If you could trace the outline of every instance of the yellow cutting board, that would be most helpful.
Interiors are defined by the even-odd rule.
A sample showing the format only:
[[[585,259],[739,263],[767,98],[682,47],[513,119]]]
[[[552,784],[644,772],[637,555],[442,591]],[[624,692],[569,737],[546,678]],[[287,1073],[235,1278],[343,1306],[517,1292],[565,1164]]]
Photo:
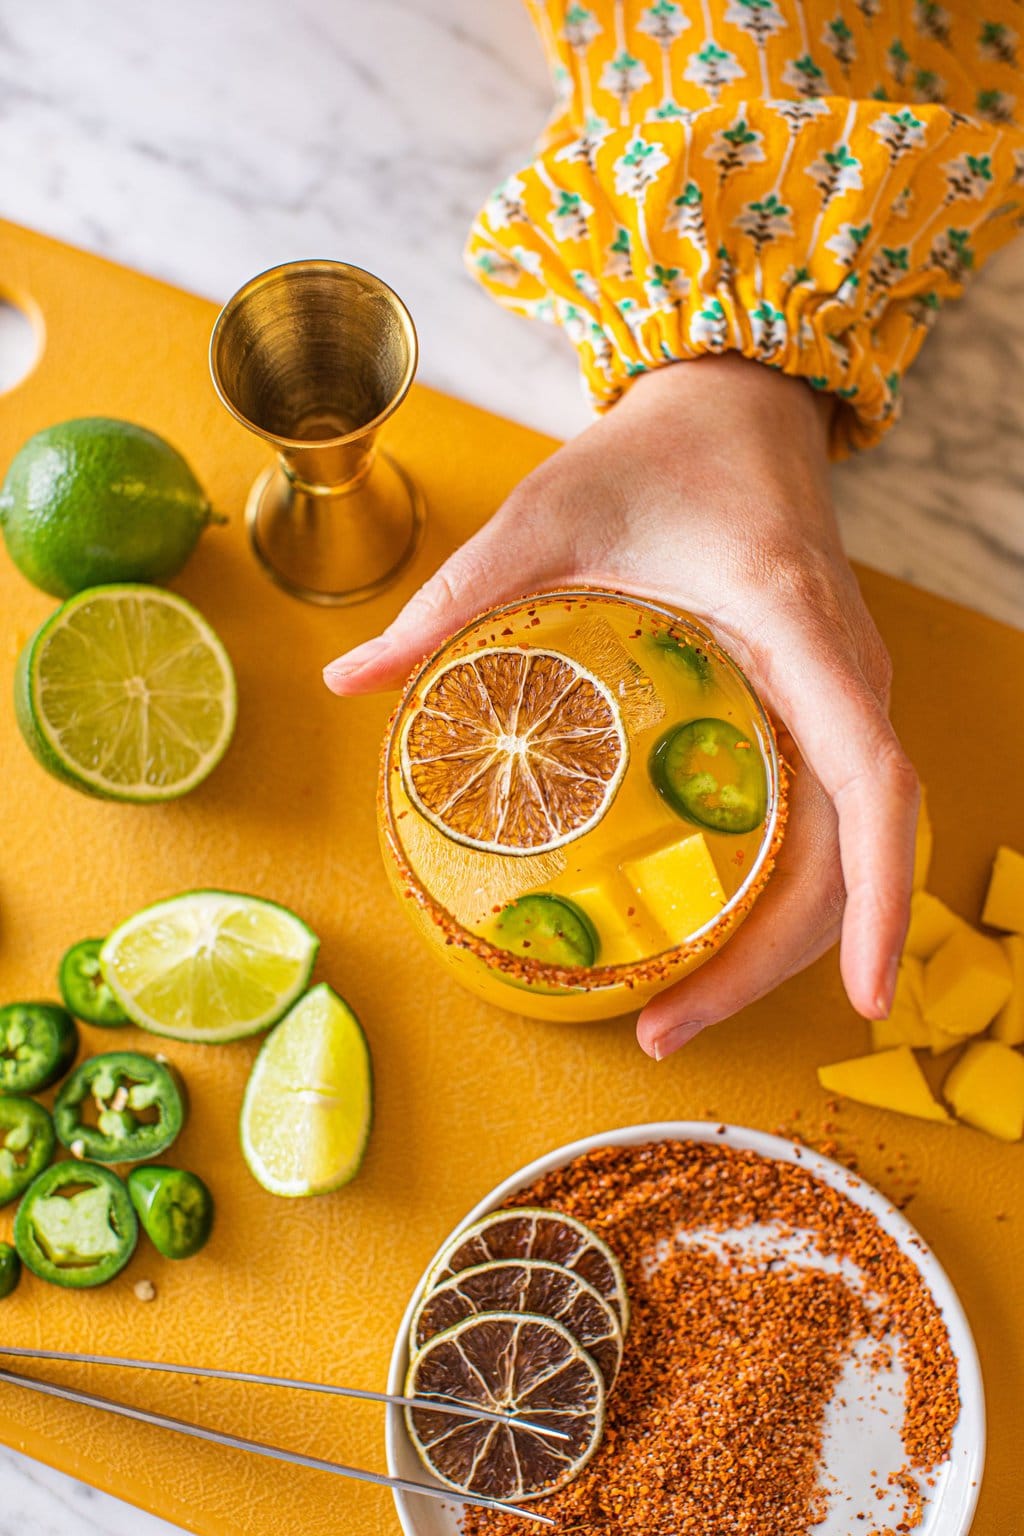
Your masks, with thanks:
[[[833,956],[661,1065],[640,1054],[630,1020],[575,1026],[526,1021],[471,1000],[422,952],[386,884],[373,825],[376,754],[392,699],[337,701],[321,685],[322,664],[379,629],[406,597],[556,443],[427,388],[415,388],[388,433],[389,444],[422,484],[429,506],[429,531],[413,571],[386,597],[345,613],[294,602],[265,579],[248,551],[241,513],[250,482],[267,461],[264,448],[225,414],[208,381],[206,355],[214,305],[10,225],[0,225],[0,291],[37,317],[43,350],[35,371],[0,401],[0,473],[32,431],[86,413],[126,417],[164,434],[185,453],[230,526],[210,531],[176,586],[215,624],[238,669],[241,712],[233,748],[210,780],[184,801],[148,809],[94,802],[46,778],[21,743],[8,701],[18,650],[54,605],[0,556],[0,795],[0,1000],[54,995],[57,959],[73,940],[103,933],[142,904],[196,886],[222,886],[273,897],[295,908],[323,939],[316,973],[345,995],[363,1019],[376,1062],[376,1125],[362,1174],[348,1190],[310,1201],[277,1200],[254,1185],[239,1155],[235,1125],[255,1042],[191,1048],[137,1034],[83,1030],[86,1050],[163,1045],[190,1085],[192,1118],[170,1157],[206,1177],[219,1205],[214,1239],[198,1259],[174,1266],[142,1243],[129,1268],[106,1289],[74,1295],[28,1278],[0,1311],[3,1340],[276,1373],[382,1389],[393,1337],[410,1291],[440,1237],[488,1188],[523,1163],[566,1141],[632,1122],[712,1116],[769,1130],[795,1122],[815,1136],[827,1117],[814,1065],[867,1049],[867,1029],[845,1002]],[[1020,704],[1024,635],[866,570],[865,594],[896,661],[896,721],[928,787],[937,836],[932,886],[967,916],[977,916],[995,844],[1024,845],[1024,716]],[[852,1107],[841,1110],[836,1140],[858,1154],[863,1175],[896,1197],[919,1180],[909,1213],[951,1274],[979,1341],[988,1397],[991,1450],[974,1536],[1009,1536],[1020,1529],[1024,1152],[962,1127],[947,1129]],[[0,1439],[205,1536],[325,1536],[394,1534],[398,1525],[388,1493],[242,1455],[0,1385]],[[52,1367],[50,1377],[307,1453],[384,1470],[382,1410],[289,1392],[104,1371]],[[132,1288],[143,1277],[156,1283],[156,1300],[140,1303]],[[0,1237],[10,1236],[11,1209],[0,1212]]]

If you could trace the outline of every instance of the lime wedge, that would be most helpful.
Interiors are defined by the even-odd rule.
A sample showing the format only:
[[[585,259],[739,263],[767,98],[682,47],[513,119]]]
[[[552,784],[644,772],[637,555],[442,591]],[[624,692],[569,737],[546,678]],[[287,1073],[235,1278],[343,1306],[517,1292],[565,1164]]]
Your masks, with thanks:
[[[133,1023],[156,1034],[188,1041],[217,1043],[257,1033],[277,1021],[307,986],[319,944],[314,934],[292,911],[269,901],[225,891],[195,891],[144,908],[116,929],[105,942],[99,956],[104,979]]]
[[[142,583],[91,588],[70,599],[37,630],[19,659],[15,685],[16,716],[24,738],[37,759],[54,776],[80,790],[104,798],[144,803],[177,798],[197,786],[220,761],[231,739],[236,717],[236,688],[229,656],[211,627],[192,606],[176,594]]]
[[[323,983],[308,992],[276,1027],[261,1048],[250,1076],[243,1103],[240,1128],[243,1154],[254,1177],[269,1193],[293,1197],[326,1193],[350,1182],[360,1167],[371,1129],[373,1096],[372,1067],[368,1044],[358,1021],[346,1003]]]

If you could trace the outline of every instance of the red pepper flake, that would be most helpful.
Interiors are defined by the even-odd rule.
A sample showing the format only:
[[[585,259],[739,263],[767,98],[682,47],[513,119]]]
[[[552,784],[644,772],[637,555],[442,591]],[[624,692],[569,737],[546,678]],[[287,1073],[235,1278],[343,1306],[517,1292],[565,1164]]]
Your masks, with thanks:
[[[632,1147],[603,1147],[534,1182],[509,1203],[558,1209],[588,1224],[608,1242],[623,1263],[633,1313],[622,1368],[608,1400],[604,1438],[594,1458],[567,1487],[529,1506],[553,1520],[553,1536],[801,1536],[825,1518],[830,1492],[821,1466],[825,1413],[853,1345],[872,1340],[879,1364],[898,1354],[907,1378],[901,1434],[907,1462],[876,1495],[888,1504],[899,1524],[880,1527],[870,1515],[870,1536],[903,1536],[919,1527],[925,1510],[920,1484],[949,1456],[959,1405],[956,1363],[941,1314],[915,1266],[869,1212],[801,1167],[712,1143],[658,1142]],[[808,1235],[819,1254],[847,1260],[870,1279],[856,1285],[841,1271],[797,1265],[782,1257],[755,1268],[741,1251],[677,1239],[682,1232],[724,1232],[767,1222]],[[461,1522],[465,1536],[521,1536],[521,1519],[468,1507]]]

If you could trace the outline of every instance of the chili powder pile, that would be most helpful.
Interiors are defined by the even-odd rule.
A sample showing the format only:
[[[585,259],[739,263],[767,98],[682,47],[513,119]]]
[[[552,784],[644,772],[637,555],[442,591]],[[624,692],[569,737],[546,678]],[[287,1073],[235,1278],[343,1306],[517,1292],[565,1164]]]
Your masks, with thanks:
[[[906,1376],[902,1438],[906,1463],[891,1480],[897,1493],[891,1502],[879,1489],[865,1489],[863,1503],[850,1511],[850,1527],[869,1536],[901,1536],[919,1526],[923,1513],[920,1482],[948,1456],[959,1407],[956,1364],[941,1314],[915,1266],[869,1212],[801,1167],[712,1143],[656,1142],[599,1149],[544,1177],[507,1202],[558,1209],[586,1223],[608,1242],[624,1267],[632,1312],[622,1369],[607,1402],[604,1438],[595,1456],[567,1487],[530,1505],[555,1521],[551,1536],[802,1536],[825,1517],[829,1495],[822,1464],[825,1412],[854,1344],[869,1340],[879,1352],[898,1351]],[[864,1279],[771,1256],[755,1267],[737,1245],[688,1242],[684,1234],[749,1228],[756,1223],[813,1244],[814,1253],[852,1262]],[[520,1518],[467,1507],[461,1520],[465,1536],[522,1536]]]

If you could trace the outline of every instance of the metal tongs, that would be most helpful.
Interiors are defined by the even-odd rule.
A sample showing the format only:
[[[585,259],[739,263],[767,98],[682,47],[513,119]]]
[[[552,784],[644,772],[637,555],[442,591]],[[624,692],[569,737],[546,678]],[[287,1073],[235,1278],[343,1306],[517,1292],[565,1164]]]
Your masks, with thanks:
[[[461,1494],[437,1485],[376,1473],[269,1445],[114,1401],[105,1397],[0,1369],[0,1383],[9,1383],[48,1396],[91,1407],[233,1449],[242,1450],[297,1466],[323,1471],[388,1488],[501,1511],[550,1526],[555,1522],[542,1514],[495,1499]],[[412,1397],[276,1376],[75,1352],[35,1349],[0,1345],[0,1356],[33,1360],[117,1367],[286,1388],[447,1413],[455,1416],[504,1423],[554,1439],[569,1440],[567,1434],[511,1413],[496,1412],[441,1397]]]

